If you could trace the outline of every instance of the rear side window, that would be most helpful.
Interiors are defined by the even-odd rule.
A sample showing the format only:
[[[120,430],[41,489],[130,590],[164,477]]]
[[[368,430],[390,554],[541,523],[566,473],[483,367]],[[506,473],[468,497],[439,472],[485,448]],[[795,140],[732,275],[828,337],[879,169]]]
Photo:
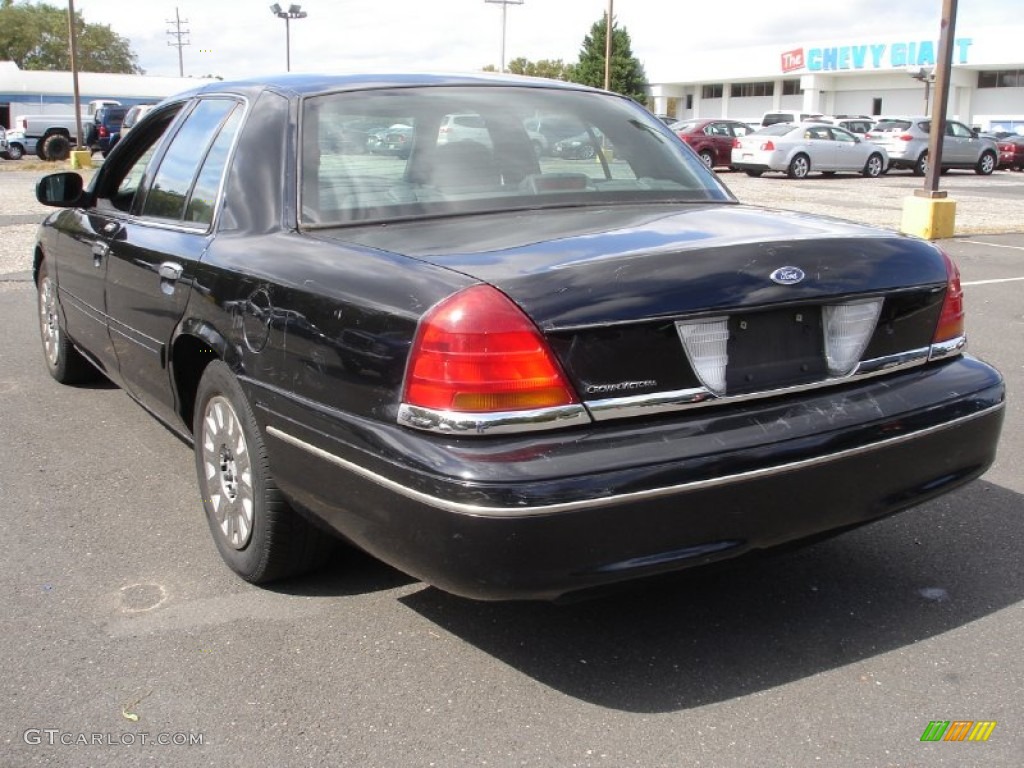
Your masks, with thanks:
[[[912,123],[908,120],[889,120],[880,120],[874,127],[873,132],[901,132],[910,128]]]
[[[215,135],[227,116],[236,107],[236,102],[225,99],[208,99],[200,102],[188,117],[178,132],[160,163],[152,185],[146,197],[142,212],[142,216],[175,221],[180,221],[184,216],[186,200],[202,161]]]
[[[216,203],[231,147],[241,122],[242,108],[238,105],[230,115],[214,141],[199,173],[186,208],[185,221],[206,224],[212,223]]]

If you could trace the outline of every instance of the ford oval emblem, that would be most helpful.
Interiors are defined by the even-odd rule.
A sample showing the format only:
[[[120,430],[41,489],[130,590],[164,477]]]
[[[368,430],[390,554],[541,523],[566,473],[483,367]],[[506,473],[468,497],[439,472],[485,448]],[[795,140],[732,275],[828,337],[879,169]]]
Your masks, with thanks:
[[[802,269],[794,266],[783,266],[771,273],[770,278],[773,282],[782,285],[793,285],[803,281],[806,275]]]

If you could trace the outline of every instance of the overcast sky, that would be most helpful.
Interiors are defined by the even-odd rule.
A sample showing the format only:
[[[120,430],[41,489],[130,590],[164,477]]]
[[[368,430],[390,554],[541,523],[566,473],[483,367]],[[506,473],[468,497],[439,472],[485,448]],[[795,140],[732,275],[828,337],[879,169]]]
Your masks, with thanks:
[[[291,23],[292,71],[342,72],[404,70],[475,71],[500,62],[502,6],[480,0],[309,0],[300,4],[309,17]],[[854,0],[824,4],[800,0],[731,0],[721,3],[691,0],[615,0],[615,17],[630,33],[634,51],[653,80],[673,57],[711,48],[731,49],[754,45],[857,38],[886,38],[895,34],[914,33],[937,40],[942,0]],[[184,75],[216,74],[231,79],[285,70],[285,25],[262,0],[180,0],[177,5],[191,44],[184,48]],[[608,0],[525,0],[522,5],[507,5],[506,58],[577,60],[582,41],[593,23],[603,18]],[[168,45],[176,7],[173,0],[77,0],[76,7],[88,22],[108,24],[119,34],[129,39],[148,75],[178,75],[177,49]],[[1007,11],[1021,0],[959,0],[958,28],[992,26],[1007,22]],[[64,0],[47,0],[60,6]]]

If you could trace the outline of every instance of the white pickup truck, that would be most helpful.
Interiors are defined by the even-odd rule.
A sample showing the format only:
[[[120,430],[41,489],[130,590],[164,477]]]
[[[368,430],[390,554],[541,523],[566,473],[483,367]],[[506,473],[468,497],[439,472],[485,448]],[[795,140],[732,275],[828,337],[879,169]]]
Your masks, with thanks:
[[[11,129],[23,132],[25,140],[35,140],[36,154],[43,160],[61,160],[66,159],[73,145],[77,130],[77,117],[73,114],[25,114],[16,116]],[[82,130],[86,133],[95,111],[104,106],[118,106],[121,102],[110,100],[93,100],[82,111]]]

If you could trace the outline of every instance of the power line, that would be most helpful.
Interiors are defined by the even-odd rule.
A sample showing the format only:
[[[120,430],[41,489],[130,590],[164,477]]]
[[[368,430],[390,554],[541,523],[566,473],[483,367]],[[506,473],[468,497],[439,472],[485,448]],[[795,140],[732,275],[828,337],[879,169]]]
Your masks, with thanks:
[[[188,24],[188,19],[182,20],[176,6],[176,18],[173,20],[167,20],[166,23],[175,26],[175,28],[167,30],[166,35],[176,38],[175,42],[168,41],[168,46],[178,47],[179,69],[179,76],[184,77],[183,72],[183,57],[182,50],[184,46],[191,44],[189,40],[182,40],[182,38],[190,33],[189,29],[182,30],[182,24]]]

